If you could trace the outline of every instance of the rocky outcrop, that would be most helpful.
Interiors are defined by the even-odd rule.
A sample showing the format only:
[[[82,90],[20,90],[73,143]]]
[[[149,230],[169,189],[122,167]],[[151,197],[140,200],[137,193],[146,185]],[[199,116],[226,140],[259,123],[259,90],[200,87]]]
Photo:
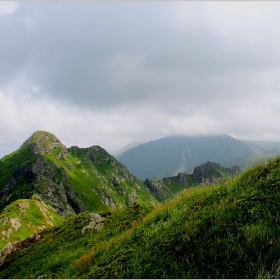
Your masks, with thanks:
[[[67,183],[68,176],[64,168],[58,167],[54,164],[48,161],[41,155],[37,155],[34,162],[16,168],[10,176],[10,181],[3,189],[0,193],[0,199],[2,199],[2,204],[6,201],[15,187],[21,185],[25,185],[26,189],[21,191],[25,194],[21,197],[28,198],[34,194],[38,194],[47,202],[61,215],[65,217],[69,216],[69,215],[86,211],[86,207],[78,200],[74,191]]]
[[[234,166],[231,168],[227,168],[221,167],[221,165],[217,163],[209,161],[199,166],[195,167],[193,174],[193,177],[196,182],[201,183],[213,183],[219,178],[221,178],[227,175],[233,175],[237,174],[241,171],[240,170],[238,166]]]
[[[30,148],[34,154],[38,154],[43,155],[44,153],[48,153],[48,154],[55,150],[55,149],[60,148],[62,149],[57,158],[65,160],[68,156],[68,152],[66,148],[57,137],[52,134],[48,132],[41,131],[37,131],[28,139],[25,141],[21,147],[21,149],[28,148]]]
[[[106,219],[99,214],[97,213],[90,213],[88,219],[88,221],[85,227],[83,227],[82,232],[83,234],[88,231],[92,231],[96,230],[97,231],[103,228],[104,224],[103,221]]]
[[[177,177],[179,182],[185,186],[189,185],[188,184],[186,178],[186,173],[178,173]]]
[[[128,194],[127,200],[126,203],[129,207],[130,206],[136,203],[137,203],[138,199],[138,197],[135,190],[133,190],[132,193]]]
[[[230,174],[231,173],[233,175],[239,174],[241,172],[241,168],[240,170],[239,166],[235,165],[230,168],[228,168]]]
[[[163,181],[159,179],[154,177],[154,178],[149,179],[148,177],[145,182],[145,183],[148,188],[153,194],[155,197],[161,201],[169,197],[170,195],[170,190],[164,185]]]
[[[17,251],[17,245],[15,244],[13,244],[9,242],[0,252],[0,267],[5,261],[6,257],[13,253],[13,252]]]

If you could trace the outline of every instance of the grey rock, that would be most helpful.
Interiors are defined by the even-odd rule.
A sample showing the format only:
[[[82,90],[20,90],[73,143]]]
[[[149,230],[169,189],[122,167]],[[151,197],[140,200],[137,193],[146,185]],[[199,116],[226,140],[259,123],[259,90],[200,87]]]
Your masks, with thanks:
[[[116,176],[112,176],[113,185],[117,187],[118,186],[120,186],[120,182],[118,178]]]
[[[154,178],[150,179],[148,177],[145,181],[145,182],[147,186],[150,190],[152,192],[158,197],[161,197],[163,194],[162,187],[163,189],[163,183],[161,183],[161,180]]]
[[[214,168],[219,167],[221,167],[220,164],[208,161],[208,162],[205,163],[199,166],[195,167],[193,174],[194,179],[198,182],[200,183],[209,182],[213,182],[215,178],[224,176],[219,172],[214,169]]]
[[[183,184],[185,186],[189,185],[188,184],[186,178],[186,173],[178,173],[177,177],[179,182]]]
[[[82,231],[83,235],[86,231],[92,231],[96,230],[97,231],[103,228],[104,224],[103,221],[106,219],[99,214],[97,213],[90,213],[88,219],[88,221],[85,227],[83,227]]]
[[[17,250],[17,248],[16,244],[13,244],[9,242],[0,252],[0,267],[5,261],[6,257],[13,253],[13,252]]]
[[[133,190],[133,192],[129,194],[128,195],[126,204],[129,206],[134,205],[132,204],[137,203],[138,199],[137,195],[135,190]]]

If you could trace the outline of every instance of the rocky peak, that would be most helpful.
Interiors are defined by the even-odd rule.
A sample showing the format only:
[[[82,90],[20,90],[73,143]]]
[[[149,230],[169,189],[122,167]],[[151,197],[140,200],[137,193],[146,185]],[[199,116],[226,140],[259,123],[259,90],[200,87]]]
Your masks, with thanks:
[[[42,131],[38,131],[34,133],[22,144],[21,149],[25,147],[26,147],[30,148],[33,152],[34,154],[38,154],[42,155],[45,153],[51,153],[54,149],[58,148],[62,148],[62,154],[63,154],[62,158],[66,159],[67,155],[67,150],[66,148],[56,136],[48,132]]]
[[[213,182],[214,179],[218,177],[222,177],[223,176],[222,173],[217,170],[217,168],[221,167],[220,164],[208,161],[208,162],[205,163],[199,166],[195,167],[193,174],[194,179],[198,182],[201,183],[203,183],[208,180],[208,181]]]

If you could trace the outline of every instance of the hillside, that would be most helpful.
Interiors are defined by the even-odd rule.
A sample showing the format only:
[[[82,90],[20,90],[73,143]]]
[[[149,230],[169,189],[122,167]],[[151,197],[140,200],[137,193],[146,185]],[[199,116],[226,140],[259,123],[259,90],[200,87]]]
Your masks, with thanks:
[[[63,221],[63,217],[58,214],[54,209],[42,201],[40,197],[33,195],[32,199],[20,199],[13,202],[9,205],[5,207],[3,211],[0,215],[0,249],[4,248],[4,246],[10,242],[13,243],[22,241],[29,237],[33,236],[37,236],[40,232],[47,228],[53,227]]]
[[[141,180],[148,178],[156,177],[162,179],[162,178],[176,175],[180,172],[187,173],[192,173],[195,167],[208,161],[216,162],[225,167],[230,167],[253,154],[252,150],[245,144],[227,135],[218,135],[214,136],[173,136],[167,137],[146,143],[140,145],[134,148],[127,150],[117,159],[124,164],[131,173]]]
[[[191,187],[198,186],[199,184],[210,185],[220,182],[224,179],[224,181],[237,174],[241,172],[238,166],[234,166],[230,168],[222,167],[220,164],[209,161],[205,163],[195,167],[193,174],[179,173],[175,176],[168,177],[161,179],[153,177],[154,178],[146,178],[145,183],[150,190],[159,201],[163,201],[167,199],[172,197],[179,192]]]
[[[60,216],[64,217],[86,211],[97,211],[116,208],[126,205],[131,205],[136,202],[140,202],[151,206],[159,202],[157,200],[143,182],[131,175],[124,165],[119,162],[102,148],[98,146],[94,146],[87,148],[72,147],[67,149],[56,136],[48,132],[41,131],[37,131],[28,139],[23,144],[19,149],[11,154],[4,157],[0,160],[0,209],[1,213],[8,206],[20,199],[31,199],[35,196],[43,202]],[[1,238],[5,238],[4,242],[8,243],[8,239],[0,234]],[[6,226],[11,226],[9,222]],[[9,217],[12,219],[17,217]]]
[[[61,225],[43,232],[40,240],[31,239],[22,244],[23,249],[10,255],[2,266],[0,273],[0,278],[163,278],[279,278],[280,230],[279,225],[280,219],[279,212],[280,190],[280,156],[268,163],[251,168],[228,181],[219,185],[197,187],[186,189],[174,198],[151,209],[137,205],[100,213],[103,218],[101,227],[81,233],[88,221],[88,215],[84,213],[69,218]]]

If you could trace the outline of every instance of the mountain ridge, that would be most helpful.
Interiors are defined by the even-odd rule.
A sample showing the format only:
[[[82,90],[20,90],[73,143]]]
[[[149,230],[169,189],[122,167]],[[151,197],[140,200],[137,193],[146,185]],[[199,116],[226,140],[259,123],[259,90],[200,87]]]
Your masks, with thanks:
[[[56,136],[48,132],[41,131],[37,131],[30,136],[16,151],[4,157],[0,160],[0,210],[2,211],[12,203],[22,199],[31,199],[35,196],[39,198],[61,216],[65,218],[71,215],[87,211],[98,211],[108,209],[112,209],[140,202],[144,204],[151,205],[158,204],[157,200],[144,183],[131,174],[122,163],[119,162],[105,150],[99,146],[92,146],[88,148],[81,148],[74,146],[67,149]],[[7,240],[5,234],[0,233],[0,238]],[[12,216],[9,221],[14,218]]]
[[[165,177],[173,176],[183,172],[192,173],[195,166],[199,165],[208,161],[216,162],[226,167],[230,167],[234,165],[252,154],[251,149],[243,143],[227,135],[188,136],[180,135],[170,136],[145,143],[124,152],[118,159],[121,162],[128,168],[128,170],[138,178],[142,180],[153,177],[157,177],[161,179]]]

